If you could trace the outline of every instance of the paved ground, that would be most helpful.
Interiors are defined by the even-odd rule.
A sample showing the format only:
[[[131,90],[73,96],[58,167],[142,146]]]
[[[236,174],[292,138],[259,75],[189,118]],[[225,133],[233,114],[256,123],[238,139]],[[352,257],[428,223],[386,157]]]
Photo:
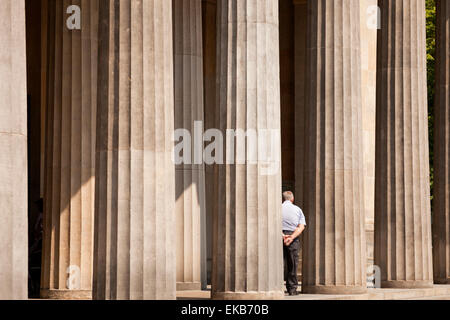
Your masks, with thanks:
[[[358,295],[301,295],[293,297],[286,296],[286,300],[302,301],[303,300],[450,300],[450,285],[437,285],[433,288],[427,289],[369,289],[368,294]],[[177,298],[180,300],[209,300],[211,296],[210,290],[206,291],[195,291],[177,292]]]

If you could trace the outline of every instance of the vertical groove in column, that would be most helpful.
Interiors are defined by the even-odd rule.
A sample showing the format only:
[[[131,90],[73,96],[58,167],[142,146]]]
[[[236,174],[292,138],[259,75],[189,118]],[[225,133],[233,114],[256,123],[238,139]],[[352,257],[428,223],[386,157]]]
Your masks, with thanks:
[[[172,1],[162,0],[143,1],[133,0],[100,0],[99,61],[99,107],[97,121],[96,202],[93,299],[132,300],[174,299],[176,290],[175,242],[171,240],[175,230],[174,210],[175,186],[175,172],[172,160],[174,117],[172,18]]]
[[[434,274],[434,282],[440,284],[450,284],[450,58],[450,0],[437,0],[437,57],[436,78],[437,82],[436,91],[435,120],[434,187],[433,240]]]
[[[233,137],[227,139],[225,149],[236,149],[234,157],[227,151],[229,163],[218,166],[218,209],[214,219],[215,229],[213,273],[213,298],[222,299],[282,298],[282,253],[280,196],[281,192],[281,178],[279,154],[281,149],[280,132],[280,95],[278,29],[278,1],[274,0],[251,1],[247,0],[220,0],[218,4],[218,83],[217,100],[220,112],[218,117],[221,131],[241,129],[245,132],[252,129],[262,133],[270,129],[268,136],[272,135],[272,140],[259,143],[250,143],[242,148],[231,145]],[[242,161],[254,149],[260,151],[270,143],[274,157],[266,164],[261,158],[256,161]]]
[[[0,49],[0,95],[2,102],[0,109],[0,205],[1,209],[0,216],[0,300],[26,300],[28,295],[27,282],[28,271],[27,192],[27,127],[26,50],[25,19],[25,0],[0,0],[0,41],[2,45]]]
[[[176,207],[175,211],[177,228],[177,290],[201,290],[202,286],[206,288],[206,252],[201,251],[206,247],[204,242],[205,204],[205,168],[203,164],[203,141],[197,144],[195,122],[203,134],[204,108],[203,83],[202,12],[202,0],[173,0],[174,24],[174,55],[175,87],[175,129],[187,130],[191,137],[191,146],[186,145],[187,141],[182,140],[186,148],[191,148],[191,159],[187,162],[176,166]],[[201,151],[201,157],[197,160],[199,151]]]
[[[45,188],[43,257],[41,289],[42,298],[63,299],[92,298],[92,265],[95,177],[95,127],[96,111],[98,4],[97,0],[58,1],[52,0],[49,4],[48,18],[49,24],[48,42],[49,50],[49,72],[47,118],[46,134],[47,138]],[[81,30],[69,30],[66,22],[68,17],[67,8],[72,5],[77,5],[81,10]]]
[[[308,31],[307,74],[309,78],[306,92],[307,96],[305,158],[305,178],[304,203],[308,224],[304,239],[303,280],[303,293],[328,293],[333,294],[362,293],[366,291],[366,279],[365,270],[366,260],[363,179],[361,86],[360,37],[360,12],[359,1],[345,0],[318,0],[308,2]]]
[[[433,270],[432,263],[429,167],[426,67],[425,0],[380,0],[379,4],[381,8],[382,29],[378,33],[377,107],[376,178],[375,263],[381,268],[383,287],[418,288],[432,286]]]

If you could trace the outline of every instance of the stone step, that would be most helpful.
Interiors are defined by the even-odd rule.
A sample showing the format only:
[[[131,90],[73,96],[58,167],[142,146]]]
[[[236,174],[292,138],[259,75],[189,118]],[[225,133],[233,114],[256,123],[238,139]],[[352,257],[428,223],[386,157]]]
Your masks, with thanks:
[[[450,296],[435,296],[431,297],[427,297],[414,299],[415,300],[437,300],[435,301],[442,300],[446,300],[450,301]]]
[[[450,296],[450,286],[446,285],[436,285],[432,288],[420,289],[369,289],[369,300],[413,300],[417,299],[433,297]]]
[[[303,294],[291,297],[287,296],[286,295],[285,300],[359,300],[450,300],[450,285],[436,285],[432,288],[422,289],[369,289],[368,293],[360,295],[329,295],[307,294]],[[211,295],[210,291],[188,291],[184,292],[177,292],[178,299],[183,300],[205,300],[210,299]]]

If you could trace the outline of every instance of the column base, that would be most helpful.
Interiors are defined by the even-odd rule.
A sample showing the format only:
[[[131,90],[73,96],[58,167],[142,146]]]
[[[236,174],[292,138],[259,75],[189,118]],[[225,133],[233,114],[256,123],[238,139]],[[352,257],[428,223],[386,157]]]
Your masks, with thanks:
[[[448,285],[446,284],[450,285],[450,278],[445,278],[443,279],[435,279],[434,282],[435,284],[442,285]]]
[[[177,282],[176,286],[176,290],[179,291],[198,291],[202,290],[202,286],[201,282]]]
[[[303,287],[302,288],[302,293],[305,294],[322,294],[343,295],[348,295],[363,294],[367,293],[367,287],[365,286],[305,286]]]
[[[434,284],[432,280],[394,280],[392,281],[382,281],[381,283],[381,287],[384,288],[409,289],[416,289],[431,288],[435,285]]]
[[[90,290],[65,290],[45,289],[41,289],[40,294],[40,295],[42,299],[58,300],[92,300],[92,291]]]
[[[283,291],[258,292],[212,292],[212,300],[284,300],[285,296]]]

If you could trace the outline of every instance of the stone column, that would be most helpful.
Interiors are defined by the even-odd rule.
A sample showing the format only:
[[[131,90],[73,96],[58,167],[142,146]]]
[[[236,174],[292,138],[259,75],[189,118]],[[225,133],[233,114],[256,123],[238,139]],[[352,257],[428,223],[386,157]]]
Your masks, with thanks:
[[[203,57],[204,79],[204,124],[205,130],[214,129],[218,127],[216,124],[216,64],[217,34],[216,30],[217,14],[217,0],[203,0],[202,8],[203,12]],[[205,200],[206,216],[206,235],[207,257],[207,283],[211,284],[212,263],[213,251],[213,214],[216,203],[215,198],[216,187],[215,180],[215,172],[216,166],[213,164],[205,164],[205,188],[208,192],[208,196]],[[205,142],[207,146],[211,142]]]
[[[202,24],[202,0],[173,0],[174,46],[175,92],[175,130],[187,130],[188,136],[180,138],[184,154],[180,152],[175,155],[181,160],[176,167],[176,205],[175,212],[176,216],[177,290],[199,290],[206,287],[206,280],[205,189],[205,167],[203,163],[203,128],[204,118]],[[188,152],[192,157],[181,158]]]
[[[305,135],[305,125],[306,91],[307,51],[307,0],[293,0],[295,13],[295,84],[295,148],[296,152],[295,157],[295,176],[296,184],[295,188],[296,192],[296,202],[303,205],[303,192],[305,152],[304,153]]]
[[[361,80],[362,86],[362,115],[364,174],[364,203],[365,209],[367,268],[368,275],[373,275],[374,255],[374,231],[375,197],[375,183],[376,123],[376,81],[377,61],[376,57],[377,51],[377,41],[379,10],[378,12],[377,0],[364,0],[360,2],[361,4],[361,54],[362,76]]]
[[[25,0],[0,0],[0,63],[0,95],[2,102],[0,109],[0,246],[0,300],[27,299],[28,263],[27,200],[27,96],[25,13]]]
[[[283,278],[283,268],[281,227],[280,116],[279,44],[278,25],[278,0],[219,0],[218,5],[218,83],[217,98],[219,109],[218,122],[225,141],[224,152],[226,164],[218,166],[218,209],[214,218],[214,251],[212,293],[213,299],[258,299],[283,298],[282,282]],[[246,145],[244,134],[249,134]],[[272,158],[262,156],[265,154],[272,155]],[[238,139],[234,137],[233,132],[238,134]],[[258,132],[261,137],[257,139]],[[228,135],[225,140],[226,130]]]
[[[419,288],[433,286],[433,277],[431,235],[429,160],[427,97],[425,7],[425,0],[380,0],[379,4],[381,9],[381,29],[378,35],[377,101],[376,172],[375,239],[375,264],[381,268],[382,286],[386,288]]]
[[[307,102],[305,134],[307,138],[305,144],[305,186],[304,193],[305,213],[308,225],[304,238],[303,293],[338,294],[351,294],[364,293],[366,289],[366,254],[363,179],[361,83],[360,26],[360,2],[351,0],[318,0],[308,2],[308,16],[307,79]]]
[[[280,95],[281,117],[281,136],[283,137],[281,146],[282,158],[282,191],[293,191],[296,196],[296,203],[300,199],[296,192],[296,175],[295,159],[297,155],[295,147],[296,130],[295,107],[296,100],[295,83],[296,74],[295,65],[295,8],[292,0],[279,0],[279,27],[280,41],[279,45],[280,49]]]
[[[47,113],[44,206],[44,230],[41,287],[41,297],[55,299],[92,299],[93,242],[95,183],[95,146],[97,89],[97,60],[98,0],[63,1],[51,0],[48,7],[48,58]],[[81,10],[81,29],[70,30],[66,23],[68,18],[67,8],[76,4]]]
[[[437,0],[437,62],[436,75],[437,85],[436,90],[435,123],[434,182],[434,199],[433,234],[434,282],[440,284],[450,284],[450,58],[450,0]]]
[[[143,300],[176,299],[176,244],[175,204],[175,169],[173,161],[174,99],[172,20],[172,1],[162,0],[100,0],[99,45],[99,77],[97,135],[94,270],[93,299]]]
[[[293,0],[294,8],[294,16],[295,24],[294,28],[295,46],[294,54],[295,58],[295,142],[295,203],[304,209],[304,181],[305,149],[305,121],[306,99],[307,63],[307,19],[308,15],[307,8],[307,0]],[[301,248],[299,256],[299,260],[298,274],[302,275],[303,237],[301,239]]]

